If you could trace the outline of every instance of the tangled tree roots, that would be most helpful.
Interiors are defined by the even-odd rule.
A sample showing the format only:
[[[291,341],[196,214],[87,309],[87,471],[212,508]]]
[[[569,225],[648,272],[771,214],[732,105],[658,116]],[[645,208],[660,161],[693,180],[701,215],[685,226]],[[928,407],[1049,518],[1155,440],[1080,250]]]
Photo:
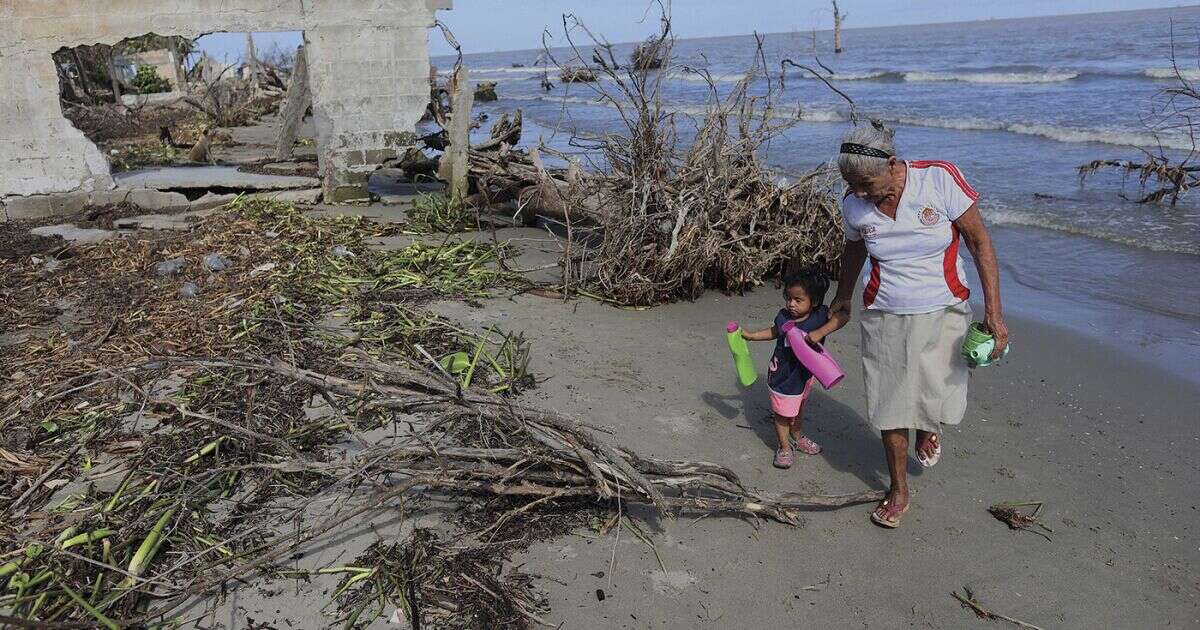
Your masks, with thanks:
[[[603,80],[584,83],[600,103],[616,109],[623,129],[597,136],[574,136],[571,145],[582,148],[600,168],[584,171],[578,157],[542,146],[528,151],[516,148],[521,132],[521,111],[511,121],[506,114],[493,126],[490,140],[468,148],[469,205],[515,204],[517,215],[538,215],[565,226],[562,290],[566,294],[581,292],[625,305],[650,305],[698,297],[708,288],[735,292],[759,285],[770,276],[798,265],[818,265],[835,274],[843,243],[837,197],[841,187],[836,171],[826,163],[786,185],[760,161],[771,140],[795,123],[795,116],[782,116],[775,105],[780,84],[769,74],[760,39],[753,67],[730,91],[719,90],[707,71],[681,67],[674,71],[652,71],[653,62],[619,65],[610,46],[570,15],[564,17],[564,30],[572,56],[560,61],[548,47],[544,53],[566,77],[586,66]],[[708,83],[710,94],[704,111],[693,117],[675,112],[663,98],[664,83],[679,72],[692,73]],[[661,34],[637,45],[637,59],[657,60],[669,69],[673,40],[668,17],[663,16]],[[398,163],[412,178],[436,170],[436,165],[417,155]],[[447,151],[446,133],[425,136],[426,148]],[[571,38],[582,30],[595,44],[586,56]],[[697,127],[687,141],[680,141],[679,123]],[[568,163],[566,168],[547,168],[543,155]],[[758,80],[767,83],[765,95],[751,90]]]
[[[604,166],[599,174],[562,188],[566,208],[604,208],[591,216],[602,227],[603,243],[594,251],[581,246],[569,249],[564,285],[583,284],[622,304],[645,305],[698,297],[707,287],[728,291],[747,289],[791,264],[818,264],[833,270],[840,255],[842,241],[835,188],[839,180],[826,165],[785,186],[759,160],[768,143],[795,122],[777,114],[776,86],[768,72],[760,39],[754,65],[734,88],[722,96],[707,72],[681,68],[709,82],[710,96],[706,110],[694,120],[697,130],[690,142],[680,142],[676,121],[682,117],[665,104],[662,89],[670,73],[651,72],[636,63],[620,71],[609,46],[594,38],[592,56],[605,80],[591,86],[599,100],[618,110],[624,131],[581,140],[583,144],[600,152]],[[670,61],[673,42],[669,19],[664,17],[661,35],[638,46],[640,56]],[[751,85],[762,78],[767,84],[766,95],[752,95]]]

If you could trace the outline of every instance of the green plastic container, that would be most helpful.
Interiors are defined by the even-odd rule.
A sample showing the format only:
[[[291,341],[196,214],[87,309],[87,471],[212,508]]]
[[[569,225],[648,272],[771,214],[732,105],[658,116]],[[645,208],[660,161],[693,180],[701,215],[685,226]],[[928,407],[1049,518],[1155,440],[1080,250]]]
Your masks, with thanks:
[[[447,356],[441,359],[440,364],[446,371],[453,375],[458,375],[465,371],[471,365],[470,357],[464,352],[459,352]]]
[[[736,369],[740,383],[745,387],[749,387],[755,383],[758,375],[745,340],[742,336],[741,330],[737,322],[729,322],[727,326],[727,341],[734,360]]]
[[[962,346],[962,354],[974,367],[985,367],[992,364],[993,360],[990,356],[995,347],[995,341],[993,336],[981,322],[973,322],[969,328]],[[1001,358],[1007,355],[1010,347],[1006,347]]]

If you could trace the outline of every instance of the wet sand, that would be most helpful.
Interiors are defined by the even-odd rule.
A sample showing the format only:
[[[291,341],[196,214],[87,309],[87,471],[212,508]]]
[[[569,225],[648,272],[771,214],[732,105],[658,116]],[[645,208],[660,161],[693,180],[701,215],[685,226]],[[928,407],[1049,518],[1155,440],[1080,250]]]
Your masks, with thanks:
[[[1196,537],[1200,388],[1067,331],[1009,315],[1016,350],[1006,362],[973,372],[967,419],[946,431],[942,463],[926,471],[910,460],[912,506],[899,530],[887,531],[868,522],[871,505],[810,512],[801,528],[718,517],[653,519],[645,525],[666,568],[664,574],[651,550],[626,528],[619,536],[574,535],[533,549],[515,562],[536,575],[553,608],[549,619],[565,628],[805,627],[956,628],[985,625],[949,595],[968,585],[986,608],[1043,627],[1196,627],[1200,622],[1200,543]],[[837,333],[828,344],[849,374],[834,391],[818,391],[806,410],[806,432],[826,449],[783,472],[772,467],[773,437],[763,379],[747,390],[739,388],[721,333],[727,320],[766,325],[780,306],[777,290],[765,288],[744,296],[710,294],[698,301],[642,311],[621,310],[590,301],[562,302],[527,296],[489,300],[481,310],[447,302],[437,310],[470,325],[525,331],[534,344],[533,370],[548,379],[528,399],[612,429],[610,439],[656,457],[706,460],[728,465],[750,485],[767,490],[818,490],[835,493],[885,487],[887,477],[878,437],[865,424],[857,322]],[[1050,541],[1030,532],[1012,531],[985,511],[990,504],[1007,500],[1045,500],[1044,520],[1053,530]],[[764,370],[772,344],[751,344],[760,370]]]

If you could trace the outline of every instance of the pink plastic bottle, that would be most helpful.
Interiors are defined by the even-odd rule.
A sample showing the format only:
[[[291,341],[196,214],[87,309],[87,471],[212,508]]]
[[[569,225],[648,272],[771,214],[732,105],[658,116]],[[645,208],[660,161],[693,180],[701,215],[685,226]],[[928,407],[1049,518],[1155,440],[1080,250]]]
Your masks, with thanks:
[[[816,350],[809,342],[805,332],[795,327],[795,322],[788,321],[780,328],[780,332],[786,336],[789,345],[797,358],[817,379],[826,390],[830,389],[836,385],[844,378],[845,374],[836,361],[819,343]]]

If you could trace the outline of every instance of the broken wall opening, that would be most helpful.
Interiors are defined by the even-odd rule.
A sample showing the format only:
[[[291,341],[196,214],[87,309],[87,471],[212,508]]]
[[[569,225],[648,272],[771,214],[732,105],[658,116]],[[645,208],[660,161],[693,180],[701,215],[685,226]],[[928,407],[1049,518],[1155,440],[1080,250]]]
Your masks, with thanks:
[[[149,167],[222,162],[214,156],[190,155],[207,130],[212,128],[210,143],[216,149],[237,144],[225,128],[249,125],[275,111],[293,72],[295,56],[282,42],[302,42],[303,31],[262,34],[214,32],[195,39],[151,33],[121,41],[113,45],[101,44],[60,49],[52,55],[59,78],[60,103],[64,116],[102,151],[114,173]],[[251,42],[264,37],[272,42],[266,53],[256,55]],[[245,162],[245,155],[227,160],[232,163]],[[314,144],[310,133],[307,142]]]
[[[119,3],[3,3],[0,15],[15,36],[0,42],[0,92],[0,126],[12,132],[13,151],[0,152],[0,206],[6,218],[45,216],[55,201],[42,198],[59,195],[99,195],[121,185],[112,174],[108,159],[96,145],[100,124],[89,130],[81,115],[72,116],[78,127],[72,125],[55,104],[65,94],[70,109],[117,103],[123,84],[105,86],[104,76],[77,70],[89,64],[88,55],[108,57],[95,43],[110,45],[145,34],[146,26],[153,23],[156,36],[195,39],[204,34],[253,28],[261,32],[304,31],[312,68],[312,123],[327,197],[335,200],[366,199],[366,180],[378,163],[415,144],[415,124],[428,101],[428,28],[433,25],[435,10],[449,7],[448,0],[311,0],[302,6],[271,0],[245,0],[239,3],[184,0],[166,4],[149,0],[131,0]],[[145,89],[128,109],[146,110],[145,96],[163,93]],[[158,83],[154,75],[175,74],[158,70],[145,74],[145,83]],[[179,144],[187,144],[191,138],[172,138]],[[188,59],[184,73],[195,69]],[[265,55],[269,61],[272,51],[268,45]]]

